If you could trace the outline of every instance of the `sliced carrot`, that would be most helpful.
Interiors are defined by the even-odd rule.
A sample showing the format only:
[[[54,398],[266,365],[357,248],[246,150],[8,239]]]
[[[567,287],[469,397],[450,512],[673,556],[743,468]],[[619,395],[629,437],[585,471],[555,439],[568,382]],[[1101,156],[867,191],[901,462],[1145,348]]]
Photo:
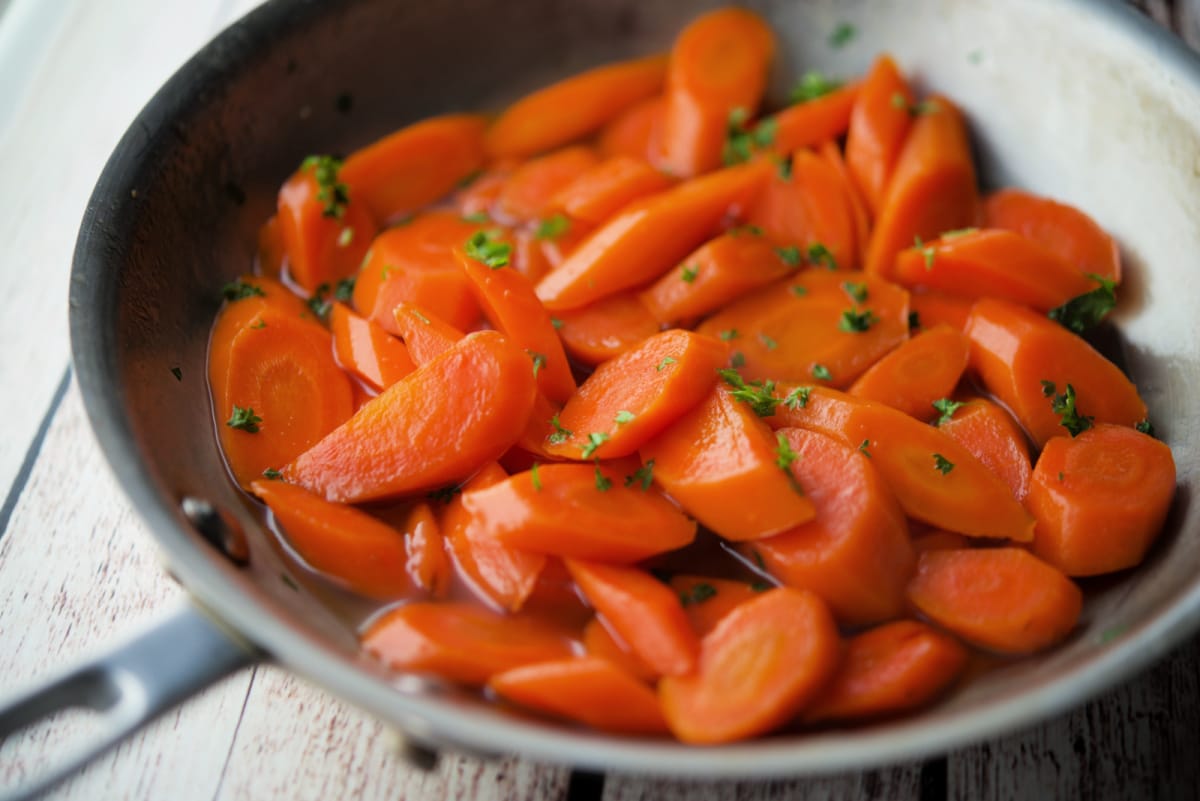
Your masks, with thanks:
[[[1031,466],[1028,445],[1025,435],[1009,412],[997,404],[978,397],[967,402],[938,424],[940,429],[957,441],[985,465],[1008,484],[1016,499],[1023,502],[1029,493]]]
[[[445,595],[449,589],[452,572],[452,568],[446,552],[446,544],[436,517],[429,503],[421,502],[412,507],[404,527],[404,540],[407,554],[406,569],[415,584],[427,592],[440,597]]]
[[[1009,548],[926,551],[919,556],[917,573],[908,587],[909,601],[926,617],[971,643],[1000,653],[1029,653],[1045,649],[1064,639],[1075,626],[1082,608],[1082,595],[1078,587],[1060,572],[1023,549]]]
[[[735,399],[727,387],[716,387],[707,398],[640,449],[644,463],[653,464],[653,477],[688,513],[719,535],[734,542],[766,538],[812,519],[815,513],[813,502],[778,464],[780,457],[774,436],[748,405]]]
[[[508,336],[514,344],[523,349],[531,361],[531,369],[540,391],[550,400],[561,403],[571,397],[576,387],[562,344],[552,324],[549,314],[539,301],[529,280],[513,269],[505,267],[493,268],[481,261],[459,252],[460,267],[471,283],[484,314],[496,329]]]
[[[645,339],[659,332],[660,326],[636,293],[628,292],[615,294],[578,309],[556,312],[552,320],[567,352],[576,360],[591,367],[619,355],[639,344]]]
[[[677,37],[671,51],[666,81],[665,102],[661,133],[661,165],[676,175],[689,177],[710,171],[721,164],[723,147],[731,113],[738,109],[751,116],[761,101],[775,47],[773,33],[760,16],[745,9],[726,7],[701,15],[688,24]]]
[[[984,221],[987,226],[1009,230],[1035,241],[1077,268],[1081,272],[1095,274],[1120,283],[1121,277],[1121,265],[1119,248],[1115,240],[1089,216],[1075,207],[1019,190],[1010,188],[997,191],[987,197],[984,203]]]
[[[970,539],[958,533],[937,529],[931,529],[926,533],[914,536],[912,540],[913,549],[918,554],[928,550],[956,550],[970,548]]]
[[[405,127],[349,155],[340,175],[350,188],[352,194],[361,197],[378,223],[386,223],[429,204],[448,194],[463,179],[482,167],[485,159],[483,137],[486,121],[481,115],[454,114],[429,118]]]
[[[513,171],[497,198],[496,212],[503,221],[532,222],[548,216],[555,210],[555,199],[559,192],[598,164],[599,159],[594,149],[587,146],[575,145],[529,160]]]
[[[851,82],[817,98],[789,106],[759,123],[759,129],[768,124],[774,131],[769,147],[774,152],[788,154],[800,149],[814,147],[825,141],[840,137],[847,131],[860,89],[859,82]]]
[[[863,82],[852,112],[846,140],[846,161],[872,212],[877,214],[881,209],[890,178],[911,127],[914,97],[904,77],[890,56],[885,54],[878,57]]]
[[[984,229],[949,236],[901,251],[895,258],[894,275],[897,281],[911,287],[919,286],[970,298],[991,297],[1027,305],[1042,311],[1047,311],[1095,288],[1095,282],[1039,244],[1009,231]]]
[[[852,413],[864,402],[845,393],[818,385],[798,384],[779,384],[773,396],[783,400],[776,405],[773,415],[765,418],[770,426],[775,429],[797,427],[820,432],[851,445],[845,435]]]
[[[286,247],[282,237],[282,232],[277,215],[272,215],[259,229],[256,267],[256,271],[261,274],[277,280],[282,275],[286,260]]]
[[[688,545],[695,536],[696,524],[681,513],[676,506],[658,492],[642,488],[635,482],[625,482],[623,476],[608,476],[600,468],[581,464],[545,464],[485,488],[464,493],[462,505],[482,534],[521,551],[618,563],[631,563]]]
[[[690,675],[667,677],[658,684],[662,708],[672,731],[681,741],[699,744],[725,743],[766,733],[797,715],[816,699],[835,673],[841,656],[837,629],[823,602],[815,594],[789,588],[775,588],[738,607],[704,638],[697,670]]]
[[[465,178],[453,198],[453,206],[462,216],[475,218],[484,215],[490,217],[510,176],[523,162],[519,159],[500,159],[489,164],[487,168]]]
[[[717,340],[679,329],[672,329],[648,338],[635,348],[599,366],[569,399],[559,416],[561,436],[553,439],[546,445],[546,450],[561,457],[577,459],[614,458],[631,454],[703,399],[717,379],[716,369],[727,359],[727,347]]]
[[[497,458],[516,441],[532,410],[536,389],[528,356],[503,336],[494,332],[476,332],[391,387],[293,461],[284,470],[285,478],[336,501],[357,502],[386,498],[430,489],[464,479],[483,463]]]
[[[875,361],[908,338],[908,293],[893,285],[861,273],[814,270],[806,270],[786,282],[771,285],[740,299],[697,326],[698,333],[727,337],[747,379],[789,381],[846,387]]]
[[[250,490],[268,506],[284,537],[308,565],[361,594],[377,600],[389,600],[403,597],[412,587],[405,569],[407,557],[402,533],[373,517],[352,507],[330,502],[301,488],[278,481],[255,480],[250,484]]]
[[[289,277],[310,294],[323,284],[330,285],[355,274],[376,233],[375,222],[363,201],[348,193],[340,175],[340,161],[324,157],[307,161],[281,187],[277,203],[277,217],[287,262]]]
[[[422,366],[451,348],[465,336],[463,332],[445,322],[432,311],[415,304],[400,302],[394,307],[393,314],[396,329],[415,365]]]
[[[763,161],[722,170],[682,184],[672,189],[633,203],[591,234],[561,265],[538,284],[537,293],[548,309],[555,310],[578,308],[622,290],[638,286],[663,274],[694,248],[713,235],[722,220],[746,208],[767,177],[770,167]]]
[[[967,663],[968,653],[957,641],[919,622],[904,620],[884,625],[853,637],[848,641],[842,666],[820,698],[804,715],[805,721],[854,720],[895,713],[924,706],[941,694],[961,674]]]
[[[841,180],[854,223],[856,252],[859,264],[863,263],[869,243],[871,228],[871,212],[862,193],[850,172],[849,168],[836,141],[831,139],[824,142],[818,147],[817,152],[826,163],[833,167]]]
[[[526,96],[509,106],[487,131],[486,142],[488,152],[493,158],[509,156],[526,157],[564,145],[599,129],[633,105],[661,92],[666,71],[666,59],[659,55],[605,65],[560,81]]]
[[[660,675],[671,676],[686,674],[693,670],[699,650],[699,643],[677,595],[669,588],[643,570],[568,559],[566,564],[584,596],[611,629],[635,654]]]
[[[602,731],[624,734],[659,734],[667,731],[657,696],[654,691],[609,660],[596,658],[575,658],[535,664],[513,669],[492,677],[488,686],[499,696],[529,708],[570,720],[580,722]]]
[[[393,336],[370,320],[360,317],[341,303],[334,303],[331,308],[329,321],[334,340],[335,355],[341,366],[378,390],[384,389],[413,371],[415,366],[403,342]]]
[[[916,117],[897,159],[877,214],[876,223],[865,261],[865,269],[872,274],[887,277],[891,275],[896,254],[913,245],[916,239],[930,240],[947,231],[953,231],[973,225],[977,216],[978,197],[975,172],[964,121],[958,109],[945,97],[936,96],[922,103],[923,112]]]
[[[848,390],[850,395],[884,403],[920,420],[930,420],[935,414],[933,403],[952,394],[967,366],[969,343],[960,331],[945,325],[926,330],[900,345],[865,372]]]
[[[910,303],[911,313],[915,315],[915,321],[921,329],[930,329],[942,324],[948,325],[957,330],[964,332],[973,302],[969,299],[932,290],[919,289],[910,293]]]
[[[626,672],[645,682],[655,682],[660,676],[611,633],[600,618],[594,616],[584,627],[582,638],[585,651],[589,656],[609,660]]]
[[[698,636],[703,637],[713,630],[725,616],[741,605],[756,597],[761,592],[771,588],[764,582],[760,590],[745,582],[701,576],[677,574],[671,577],[670,585],[680,597],[686,614]]]
[[[659,130],[666,100],[660,95],[656,95],[631,106],[604,126],[597,139],[597,145],[601,154],[607,157],[624,156],[650,161],[660,152]]]
[[[548,556],[522,609],[529,614],[537,614],[576,633],[582,632],[587,623],[595,619],[594,612],[581,597],[573,580],[562,559]]]
[[[1025,308],[998,300],[981,300],[974,305],[966,330],[971,343],[970,366],[979,376],[990,393],[1011,410],[1039,447],[1065,431],[1062,425],[1063,414],[1054,412],[1055,401],[1071,387],[1077,414],[1092,420],[1131,426],[1146,418],[1146,407],[1135,387],[1117,367],[1082,339],[1056,323]]]
[[[522,229],[513,233],[514,247],[511,266],[535,286],[553,267],[548,255],[547,240],[538,237],[536,232]]]
[[[872,460],[823,434],[801,429],[782,429],[778,435],[789,448],[780,452],[791,454],[789,471],[815,507],[816,518],[777,536],[744,545],[739,549],[785,585],[814,592],[823,599],[840,622],[853,627],[898,617],[904,609],[905,587],[916,565],[903,512]]]
[[[394,670],[428,673],[465,685],[482,686],[494,675],[525,665],[571,657],[571,642],[564,632],[534,617],[515,615],[503,616],[469,603],[457,602],[412,602],[391,611],[376,620],[363,635],[362,644],[367,652]]]
[[[630,156],[619,155],[610,157],[586,170],[559,191],[553,199],[552,205],[563,210],[570,217],[595,225],[602,224],[623,207],[636,200],[665,190],[671,186],[672,180],[646,163],[644,159]]]
[[[1137,565],[1160,532],[1175,492],[1176,468],[1170,447],[1148,435],[1122,426],[1100,424],[1074,437],[1053,437],[1045,446],[1034,469],[1027,505],[1037,520],[1033,553],[1071,576],[1085,576],[1113,572]]]
[[[798,255],[777,249],[773,243],[764,237],[737,233],[726,233],[711,240],[683,259],[679,268],[665,274],[650,287],[638,295],[653,316],[662,323],[672,323],[704,316],[717,310],[750,291],[770,283],[794,271],[798,265]]]

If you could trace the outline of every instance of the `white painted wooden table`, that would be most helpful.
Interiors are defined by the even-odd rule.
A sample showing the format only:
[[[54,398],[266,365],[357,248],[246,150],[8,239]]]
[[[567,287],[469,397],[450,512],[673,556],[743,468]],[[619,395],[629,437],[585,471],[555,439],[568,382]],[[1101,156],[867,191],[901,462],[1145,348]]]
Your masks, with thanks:
[[[104,160],[127,124],[156,88],[188,55],[258,0],[0,0],[0,319],[0,611],[0,695],[156,616],[183,594],[162,571],[151,539],[115,485],[91,435],[68,366],[66,303],[69,264],[78,220]],[[1026,732],[921,763],[818,780],[726,783],[657,782],[633,777],[578,774],[511,760],[494,764],[447,756],[433,773],[421,773],[393,758],[387,733],[368,716],[271,666],[235,675],[156,722],[51,794],[56,799],[383,799],[785,799],[893,799],[1200,798],[1200,639],[1194,639],[1147,673],[1084,707]],[[87,720],[69,716],[0,743],[0,788],[26,776],[87,728]],[[1181,15],[1163,0],[1145,0],[1138,5],[1179,29]]]

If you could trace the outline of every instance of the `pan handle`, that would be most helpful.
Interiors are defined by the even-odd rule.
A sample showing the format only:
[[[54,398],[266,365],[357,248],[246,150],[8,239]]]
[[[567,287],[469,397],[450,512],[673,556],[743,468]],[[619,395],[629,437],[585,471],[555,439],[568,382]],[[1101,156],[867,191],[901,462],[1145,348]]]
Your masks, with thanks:
[[[262,658],[255,648],[218,624],[191,601],[163,617],[139,635],[52,678],[40,682],[12,698],[0,701],[0,742],[25,727],[70,708],[92,709],[98,714],[98,731],[90,741],[77,746],[30,780],[11,788],[0,788],[0,801],[19,801],[32,798],[51,788],[165,711],[240,668]]]

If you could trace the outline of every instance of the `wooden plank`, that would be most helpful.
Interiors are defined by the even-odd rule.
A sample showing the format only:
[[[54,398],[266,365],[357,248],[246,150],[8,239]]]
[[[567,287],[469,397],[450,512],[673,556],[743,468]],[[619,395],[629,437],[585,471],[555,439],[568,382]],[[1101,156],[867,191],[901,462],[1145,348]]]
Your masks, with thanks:
[[[807,801],[843,801],[847,799],[886,799],[890,801],[921,800],[921,765],[909,764],[884,769],[809,779],[780,779],[757,782],[749,781],[698,782],[674,780],[660,780],[610,775],[605,783],[603,801],[659,801],[664,798],[692,801],[781,801],[785,799],[803,799]]]

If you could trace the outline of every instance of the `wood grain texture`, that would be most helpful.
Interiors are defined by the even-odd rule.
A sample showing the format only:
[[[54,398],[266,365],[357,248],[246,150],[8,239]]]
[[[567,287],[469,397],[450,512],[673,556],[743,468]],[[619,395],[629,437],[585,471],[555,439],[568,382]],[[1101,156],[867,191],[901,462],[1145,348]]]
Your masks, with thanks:
[[[610,775],[605,783],[603,801],[659,801],[663,799],[686,799],[690,801],[782,801],[786,799],[803,799],[807,801],[841,801],[848,799],[891,801],[918,801],[921,797],[921,768],[919,764],[900,766],[851,774],[810,779],[755,781],[699,782],[655,780]]]

